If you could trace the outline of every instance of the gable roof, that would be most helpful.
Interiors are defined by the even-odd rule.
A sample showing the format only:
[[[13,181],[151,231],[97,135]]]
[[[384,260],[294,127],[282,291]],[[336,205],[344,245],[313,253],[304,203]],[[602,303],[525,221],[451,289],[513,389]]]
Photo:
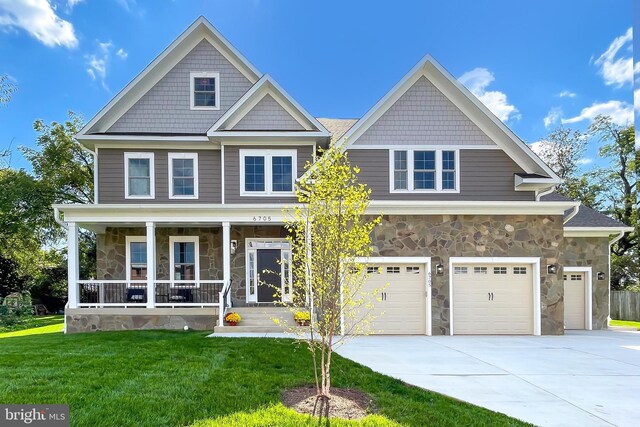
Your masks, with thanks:
[[[84,135],[105,132],[119,118],[127,111],[202,40],[207,40],[253,84],[259,80],[261,73],[204,17],[200,16],[176,39],[139,74],[128,84],[102,109],[88,122],[78,134],[77,137],[80,141]]]
[[[207,136],[217,136],[228,135],[234,132],[234,126],[250,113],[255,106],[267,96],[271,96],[288,114],[300,124],[307,133],[317,134],[317,136],[325,137],[329,137],[329,131],[314,117],[310,114],[294,99],[272,78],[267,73],[261,77],[259,81],[216,121],[207,132]]]
[[[538,174],[548,177],[550,185],[561,183],[561,179],[520,139],[481,102],[428,54],[417,64],[383,97],[352,127],[347,131],[337,144],[346,144],[342,149],[347,149],[371,126],[407,91],[422,77],[425,77],[504,151],[527,173]]]

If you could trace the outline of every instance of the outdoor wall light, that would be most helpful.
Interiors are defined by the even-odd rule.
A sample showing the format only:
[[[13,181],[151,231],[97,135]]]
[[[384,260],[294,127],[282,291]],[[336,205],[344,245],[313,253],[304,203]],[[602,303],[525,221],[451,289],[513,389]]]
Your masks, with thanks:
[[[443,264],[437,264],[436,267],[436,274],[439,275],[443,275],[444,273],[444,268]]]
[[[598,272],[597,273],[597,280],[604,280],[605,278],[605,273],[600,271]]]
[[[558,266],[555,264],[551,264],[547,266],[548,275],[549,274],[556,274]]]
[[[235,255],[238,244],[237,240],[231,240],[230,247],[230,253],[231,255]]]

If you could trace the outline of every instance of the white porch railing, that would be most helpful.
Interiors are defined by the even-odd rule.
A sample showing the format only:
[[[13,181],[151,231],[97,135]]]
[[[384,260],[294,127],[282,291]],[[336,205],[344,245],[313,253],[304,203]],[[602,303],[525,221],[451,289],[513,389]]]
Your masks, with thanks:
[[[78,307],[104,308],[112,307],[213,307],[221,305],[219,296],[224,284],[224,280],[195,280],[191,281],[183,280],[155,280],[151,291],[146,280],[78,280]],[[151,299],[152,303],[148,304],[150,290],[155,298]]]

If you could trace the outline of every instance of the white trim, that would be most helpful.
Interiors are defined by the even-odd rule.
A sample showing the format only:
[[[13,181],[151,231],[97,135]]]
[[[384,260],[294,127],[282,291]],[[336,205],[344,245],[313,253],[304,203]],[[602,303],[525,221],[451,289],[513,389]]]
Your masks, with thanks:
[[[190,90],[190,110],[220,110],[220,72],[190,72],[190,80],[189,84]],[[194,82],[195,78],[215,78],[215,86],[214,90],[215,100],[215,106],[195,106],[195,84]]]
[[[185,282],[191,282],[191,280],[183,279],[179,280],[175,280],[174,243],[186,242],[187,243],[194,243],[194,247],[195,277],[193,281],[196,288],[199,287],[200,277],[199,254],[199,236],[170,236],[169,241],[170,269],[169,273],[170,277],[170,287],[175,289],[176,283]]]
[[[615,234],[630,232],[634,231],[634,227],[564,227],[564,237],[608,237]]]
[[[225,138],[229,139],[240,138],[247,138],[256,140],[254,139],[269,138],[326,138],[327,136],[318,131],[226,131],[215,131],[208,133],[208,136],[214,138]]]
[[[168,152],[168,173],[169,181],[168,185],[169,189],[168,199],[198,199],[199,195],[199,188],[198,171],[199,167],[198,158],[198,153],[191,152],[189,153],[180,153]],[[193,169],[194,191],[194,195],[174,195],[173,159],[189,159],[193,160]]]
[[[177,38],[103,108],[83,127],[76,137],[80,139],[90,130],[99,124],[98,132],[104,132],[109,128],[182,59],[202,40],[206,40],[228,60],[252,83],[257,82],[261,74],[208,20],[201,15]]]
[[[435,193],[442,194],[456,194],[460,193],[460,154],[459,149],[453,148],[432,148],[432,146],[423,146],[418,149],[392,148],[389,149],[389,192],[403,194],[431,194]],[[414,155],[415,151],[431,151],[435,153],[435,167],[434,171],[435,177],[435,189],[414,189]],[[455,189],[442,189],[442,174],[444,171],[442,167],[442,155],[443,151],[453,151],[455,154]],[[407,189],[394,190],[395,170],[395,163],[394,159],[396,151],[405,151],[407,154]]]
[[[288,239],[284,238],[245,238],[245,257],[246,263],[245,267],[246,299],[246,303],[261,303],[258,300],[258,256],[257,251],[261,249],[281,249],[281,260],[283,252],[288,252],[291,260],[292,252]],[[253,255],[253,271],[256,276],[253,281],[253,286],[251,286],[251,282],[249,263],[251,252]],[[280,277],[281,283],[281,295],[284,302],[288,299],[284,292],[285,286],[282,274]],[[290,287],[292,290],[292,269],[290,264],[289,273]],[[278,247],[269,246],[269,244],[279,244]],[[253,296],[251,293],[253,290]]]
[[[67,239],[68,277],[68,302],[69,308],[77,308],[80,302],[79,293],[79,288],[78,284],[79,280],[79,260],[78,237],[78,227],[75,222],[67,221]]]
[[[124,166],[125,188],[125,199],[155,199],[155,177],[154,152],[124,152]],[[150,195],[129,195],[129,159],[149,159],[150,177]]]
[[[592,300],[593,296],[592,283],[593,274],[591,266],[578,267],[576,266],[563,266],[563,272],[580,272],[584,273],[585,279],[585,330],[592,330]]]
[[[345,149],[350,149],[358,138],[374,123],[408,90],[423,76],[427,79],[439,90],[508,155],[528,173],[541,173],[549,176],[554,179],[554,183],[560,183],[560,178],[522,141],[472,94],[435,60],[430,55],[426,55],[388,92],[359,120],[345,134],[335,145]]]
[[[329,137],[330,133],[317,119],[310,114],[293,98],[269,75],[265,73],[255,85],[251,88],[232,106],[211,126],[207,132],[208,137],[220,134],[220,130],[227,129],[223,134],[227,133],[250,111],[267,95],[271,95],[276,101],[283,108],[304,128],[309,131],[318,136]],[[246,133],[244,131],[232,133]]]
[[[93,169],[94,177],[94,204],[98,204],[99,202],[99,178],[98,155],[98,148],[94,147],[93,155],[94,159],[94,171]]]
[[[540,284],[541,280],[540,273],[540,258],[534,257],[451,257],[449,260],[449,306],[450,328],[450,335],[454,335],[454,317],[453,280],[454,276],[452,273],[454,264],[529,264],[533,266],[532,274],[533,278],[532,290],[533,294],[533,335],[541,335],[541,307]]]
[[[295,196],[295,184],[297,177],[297,150],[271,149],[261,150],[263,149],[239,149],[240,191],[240,196],[259,197],[270,197]],[[264,157],[264,173],[265,191],[245,191],[245,157],[249,156]],[[289,156],[292,158],[291,191],[275,191],[272,189],[273,183],[272,158],[275,157],[285,157]]]
[[[148,238],[144,235],[140,236],[131,236],[127,235],[126,238],[125,258],[126,260],[126,274],[127,288],[131,288],[131,249],[130,244],[135,242],[136,243],[146,243]],[[148,253],[147,256],[147,281],[149,278],[149,266]],[[136,284],[135,287],[140,289],[140,284]],[[145,280],[143,279],[136,279],[136,281],[141,280]]]
[[[220,152],[221,158],[221,171],[220,169],[221,177],[221,204],[224,205],[225,203],[225,153],[224,146],[221,146],[221,154]]]
[[[354,150],[428,150],[432,149],[437,150],[500,150],[500,147],[493,145],[467,145],[461,144],[441,145],[430,145],[402,144],[395,145],[391,144],[387,145],[368,144],[366,145],[353,145],[348,148],[349,151]]]
[[[242,146],[246,145],[249,146],[264,145],[268,142],[269,147],[280,146],[288,147],[311,146],[317,144],[317,138],[309,139],[287,139],[283,140],[281,136],[276,139],[270,138],[260,138],[259,135],[255,135],[247,139],[237,139],[231,138],[227,141],[223,140],[220,141],[220,146],[222,147],[226,145],[231,146]],[[296,137],[300,137],[299,133],[292,135],[288,133],[285,138]],[[265,132],[260,135],[269,133]]]
[[[155,223],[151,222],[146,222],[146,233],[147,273],[147,308],[154,308],[156,301],[156,290],[155,286],[156,278],[156,242]]]
[[[423,264],[425,269],[425,295],[426,301],[425,318],[426,336],[432,336],[432,328],[431,285],[430,281],[431,271],[431,257],[356,257],[355,261],[362,264],[371,263],[377,263],[384,264],[388,263],[403,264]]]

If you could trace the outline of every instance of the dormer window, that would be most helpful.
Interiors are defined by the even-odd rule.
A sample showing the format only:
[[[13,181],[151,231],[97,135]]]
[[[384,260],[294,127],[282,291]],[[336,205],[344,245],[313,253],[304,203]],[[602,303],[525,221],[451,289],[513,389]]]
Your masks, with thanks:
[[[219,73],[215,72],[190,72],[191,108],[193,110],[219,110],[220,106],[219,81]]]
[[[459,192],[459,150],[437,149],[399,149],[390,151],[390,192],[395,193],[411,192],[416,193]]]

